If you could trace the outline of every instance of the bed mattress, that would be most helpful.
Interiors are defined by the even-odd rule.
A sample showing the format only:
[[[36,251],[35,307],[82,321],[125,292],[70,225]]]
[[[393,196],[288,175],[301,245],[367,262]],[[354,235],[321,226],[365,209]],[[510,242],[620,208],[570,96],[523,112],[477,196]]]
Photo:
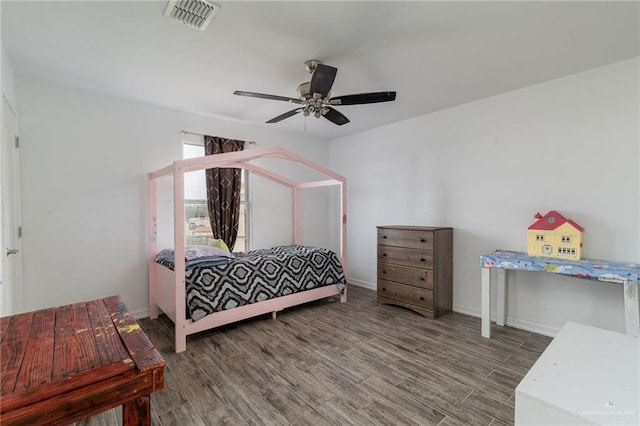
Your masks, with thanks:
[[[185,270],[186,282],[187,312],[189,317],[195,321],[204,317],[208,314],[303,291],[334,284],[343,292],[347,284],[340,260],[335,252],[323,248],[296,245],[254,250],[244,253],[234,253],[236,258],[202,261],[188,261]],[[163,259],[157,262],[173,270],[173,262]]]

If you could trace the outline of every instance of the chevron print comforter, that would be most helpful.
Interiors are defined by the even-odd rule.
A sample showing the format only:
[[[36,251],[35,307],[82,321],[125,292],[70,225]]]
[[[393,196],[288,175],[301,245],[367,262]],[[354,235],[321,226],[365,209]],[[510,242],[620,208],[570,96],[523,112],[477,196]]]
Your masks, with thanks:
[[[186,274],[187,307],[190,318],[195,321],[211,313],[323,286],[337,284],[342,292],[346,286],[346,281],[340,260],[336,253],[328,249],[296,245],[255,250],[244,253],[235,253],[235,258],[220,265],[209,266],[205,263],[187,267]]]

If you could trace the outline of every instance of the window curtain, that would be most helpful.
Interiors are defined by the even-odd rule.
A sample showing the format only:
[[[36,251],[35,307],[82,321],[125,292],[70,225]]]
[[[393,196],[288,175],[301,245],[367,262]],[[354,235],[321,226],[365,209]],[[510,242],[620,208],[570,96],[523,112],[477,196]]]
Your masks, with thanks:
[[[210,222],[214,238],[222,239],[231,251],[235,244],[238,232],[240,212],[241,184],[241,169],[235,168],[212,168],[206,170],[207,202]],[[244,141],[223,138],[205,135],[204,137],[205,155],[212,155],[244,150]]]

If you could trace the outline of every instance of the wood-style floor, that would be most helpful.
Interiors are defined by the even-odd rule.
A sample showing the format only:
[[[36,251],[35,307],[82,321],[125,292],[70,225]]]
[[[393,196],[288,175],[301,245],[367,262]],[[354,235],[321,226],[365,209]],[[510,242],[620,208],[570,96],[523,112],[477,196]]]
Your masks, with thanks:
[[[188,337],[186,353],[174,354],[172,323],[166,318],[139,321],[166,360],[165,389],[152,395],[152,421],[154,425],[236,425],[259,424],[286,425],[508,425],[514,422],[514,389],[552,339],[512,328],[492,326],[492,340],[480,337],[480,319],[452,312],[436,320],[430,320],[403,308],[376,304],[375,291],[350,286],[348,303],[342,305],[337,298],[315,302],[279,313],[276,321],[269,315]],[[121,422],[119,408],[77,423],[83,425],[114,425]]]

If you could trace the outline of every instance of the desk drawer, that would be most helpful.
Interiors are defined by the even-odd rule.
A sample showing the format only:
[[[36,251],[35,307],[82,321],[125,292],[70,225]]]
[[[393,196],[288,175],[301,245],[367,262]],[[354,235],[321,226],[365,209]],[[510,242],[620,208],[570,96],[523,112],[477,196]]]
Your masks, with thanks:
[[[378,290],[377,294],[383,297],[427,309],[433,309],[433,292],[427,289],[405,285],[383,280],[378,280],[377,286]]]
[[[394,246],[410,248],[431,250],[433,247],[433,232],[420,230],[419,231],[411,230],[387,229],[383,229],[379,228],[377,232],[378,240],[378,245]]]
[[[428,289],[433,289],[433,273],[431,270],[422,268],[416,268],[391,264],[392,263],[379,262],[377,271],[379,279],[381,279]]]
[[[433,269],[433,252],[430,250],[420,250],[405,248],[380,245],[377,248],[377,256],[378,262],[382,262],[418,268],[424,268]]]

